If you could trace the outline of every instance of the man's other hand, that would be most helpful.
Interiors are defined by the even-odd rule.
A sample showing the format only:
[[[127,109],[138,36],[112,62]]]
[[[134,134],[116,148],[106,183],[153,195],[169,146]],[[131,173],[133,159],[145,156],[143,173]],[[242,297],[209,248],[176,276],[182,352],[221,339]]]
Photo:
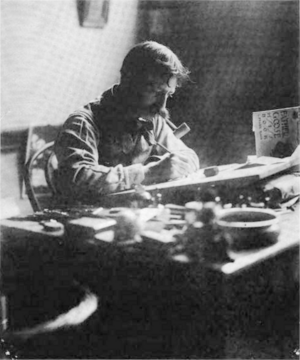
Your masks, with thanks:
[[[148,185],[148,184],[164,182],[169,180],[173,180],[181,178],[187,175],[191,172],[190,166],[183,158],[178,156],[174,154],[167,153],[161,157],[159,161],[151,162],[144,166],[145,179],[143,184]]]

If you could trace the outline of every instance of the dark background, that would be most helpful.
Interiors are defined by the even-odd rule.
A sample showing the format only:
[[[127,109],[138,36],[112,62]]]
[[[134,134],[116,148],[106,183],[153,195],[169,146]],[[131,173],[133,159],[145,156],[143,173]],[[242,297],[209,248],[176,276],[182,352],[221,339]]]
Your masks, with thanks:
[[[247,155],[255,155],[255,147],[254,134],[252,130],[252,112],[295,106],[299,105],[299,1],[143,1],[141,8],[143,19],[140,23],[141,30],[139,40],[152,39],[166,44],[178,54],[183,62],[190,69],[192,82],[180,89],[174,99],[169,104],[174,122],[178,125],[183,121],[187,122],[193,130],[184,140],[196,150],[200,158],[202,166],[246,161]]]

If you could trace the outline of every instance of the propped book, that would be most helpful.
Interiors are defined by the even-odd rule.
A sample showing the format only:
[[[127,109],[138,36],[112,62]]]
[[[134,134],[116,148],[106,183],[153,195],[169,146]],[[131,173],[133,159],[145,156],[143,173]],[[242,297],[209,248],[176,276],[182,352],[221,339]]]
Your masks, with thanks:
[[[268,156],[280,158],[284,158],[292,155],[295,150],[300,143],[300,106],[294,107],[256,112],[253,113],[253,131],[255,132],[256,154],[258,156]]]

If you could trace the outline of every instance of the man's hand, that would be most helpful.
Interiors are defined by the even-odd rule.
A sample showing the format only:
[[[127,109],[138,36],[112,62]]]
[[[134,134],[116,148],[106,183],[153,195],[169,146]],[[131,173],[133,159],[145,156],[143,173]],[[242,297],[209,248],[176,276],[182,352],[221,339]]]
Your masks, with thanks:
[[[190,166],[184,159],[179,157],[175,154],[170,154],[168,153],[162,156],[160,160],[155,162],[151,162],[144,166],[145,179],[142,184],[148,185],[148,184],[164,182],[169,180],[173,180],[181,178],[185,176],[191,172]]]

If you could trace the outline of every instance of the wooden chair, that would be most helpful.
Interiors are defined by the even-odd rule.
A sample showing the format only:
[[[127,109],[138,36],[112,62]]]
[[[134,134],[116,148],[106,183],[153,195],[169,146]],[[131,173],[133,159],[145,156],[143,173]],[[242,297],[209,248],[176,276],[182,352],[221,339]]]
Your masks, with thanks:
[[[31,205],[34,211],[40,211],[51,206],[52,199],[55,194],[55,186],[53,181],[53,177],[57,167],[57,160],[55,154],[53,153],[54,141],[51,141],[43,146],[33,154],[31,156],[25,164],[23,176],[27,195]]]

